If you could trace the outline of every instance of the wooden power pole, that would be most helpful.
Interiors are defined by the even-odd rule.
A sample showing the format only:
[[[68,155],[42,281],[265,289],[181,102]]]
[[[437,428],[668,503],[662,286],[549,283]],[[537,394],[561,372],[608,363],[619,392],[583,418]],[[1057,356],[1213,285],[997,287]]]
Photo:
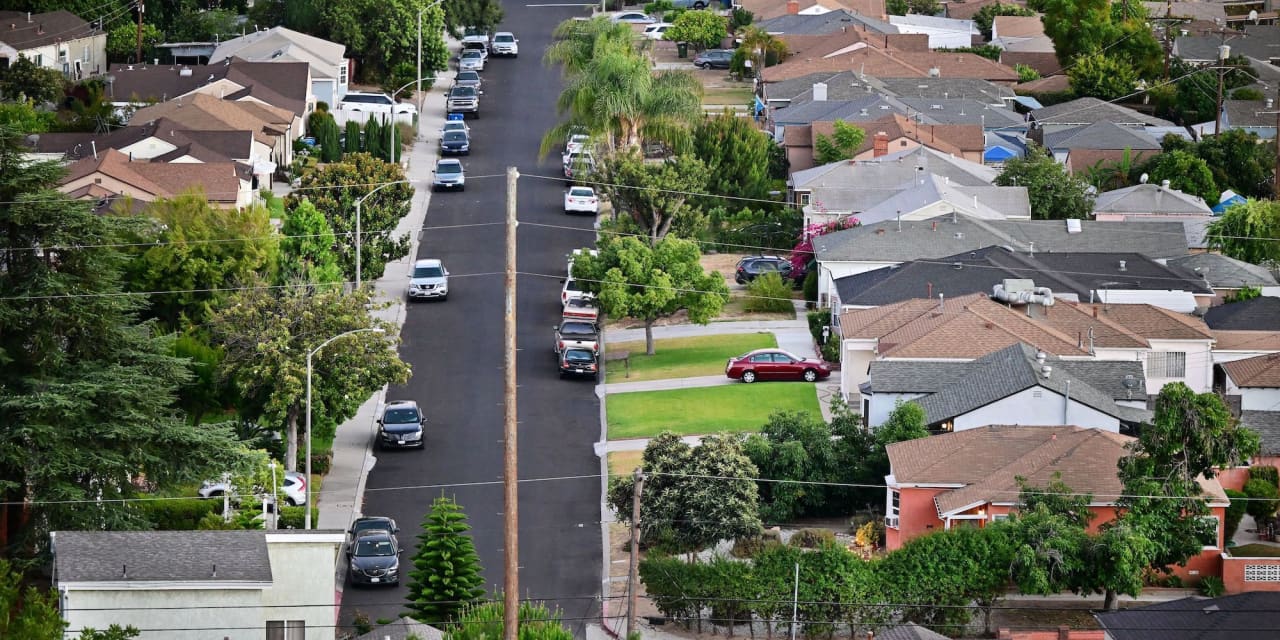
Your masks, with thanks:
[[[143,33],[143,15],[145,11],[145,4],[141,0],[138,4],[138,17],[136,39],[136,62],[139,64],[143,63],[142,55]]]
[[[507,167],[505,289],[504,340],[505,363],[504,462],[504,640],[517,640],[519,615],[518,545],[518,482],[517,459],[516,282],[517,181],[519,174],[515,167]]]
[[[628,600],[626,635],[627,640],[631,640],[637,631],[638,572],[638,562],[640,531],[641,498],[645,477],[641,469],[637,468],[634,472],[633,498],[630,539],[630,555],[627,596]]]

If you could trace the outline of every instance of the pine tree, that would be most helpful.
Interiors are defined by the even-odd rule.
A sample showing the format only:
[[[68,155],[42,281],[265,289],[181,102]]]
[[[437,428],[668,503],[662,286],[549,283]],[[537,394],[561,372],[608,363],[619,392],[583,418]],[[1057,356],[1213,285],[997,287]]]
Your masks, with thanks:
[[[442,496],[433,502],[432,508],[425,518],[417,552],[414,558],[414,570],[410,573],[409,600],[408,607],[416,619],[434,625],[453,620],[463,608],[483,596],[481,568],[473,541],[467,533],[470,528],[460,507],[453,499]]]
[[[380,158],[384,155],[385,139],[382,131],[382,127],[371,113],[364,127],[364,151],[376,158]]]
[[[344,153],[357,153],[361,151],[361,129],[359,124],[353,120],[349,120],[345,126],[345,140]]]

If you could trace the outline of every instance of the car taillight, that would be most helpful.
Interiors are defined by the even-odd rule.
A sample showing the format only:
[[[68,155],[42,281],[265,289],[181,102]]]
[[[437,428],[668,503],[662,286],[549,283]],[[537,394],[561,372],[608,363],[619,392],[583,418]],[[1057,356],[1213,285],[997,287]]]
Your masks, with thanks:
[[[558,342],[558,347],[562,350],[563,350],[565,346],[565,342],[562,340]]]

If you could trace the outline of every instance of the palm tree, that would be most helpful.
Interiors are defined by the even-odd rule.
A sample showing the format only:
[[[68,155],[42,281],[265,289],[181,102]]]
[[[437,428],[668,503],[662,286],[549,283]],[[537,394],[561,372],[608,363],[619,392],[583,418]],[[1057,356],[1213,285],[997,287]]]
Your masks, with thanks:
[[[748,25],[739,30],[738,37],[741,41],[739,47],[753,56],[752,62],[757,73],[773,60],[775,64],[784,61],[789,52],[785,43],[773,35],[758,27]]]

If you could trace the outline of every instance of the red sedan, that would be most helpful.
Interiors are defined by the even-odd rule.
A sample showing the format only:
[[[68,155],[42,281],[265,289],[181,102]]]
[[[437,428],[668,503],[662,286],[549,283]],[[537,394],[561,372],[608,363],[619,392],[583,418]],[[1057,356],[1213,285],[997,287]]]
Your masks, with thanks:
[[[801,380],[812,382],[828,378],[831,373],[830,368],[821,360],[800,358],[783,350],[775,349],[762,349],[750,352],[742,356],[729,359],[726,365],[725,374],[732,379],[740,379],[744,382],[751,383],[760,380]]]

